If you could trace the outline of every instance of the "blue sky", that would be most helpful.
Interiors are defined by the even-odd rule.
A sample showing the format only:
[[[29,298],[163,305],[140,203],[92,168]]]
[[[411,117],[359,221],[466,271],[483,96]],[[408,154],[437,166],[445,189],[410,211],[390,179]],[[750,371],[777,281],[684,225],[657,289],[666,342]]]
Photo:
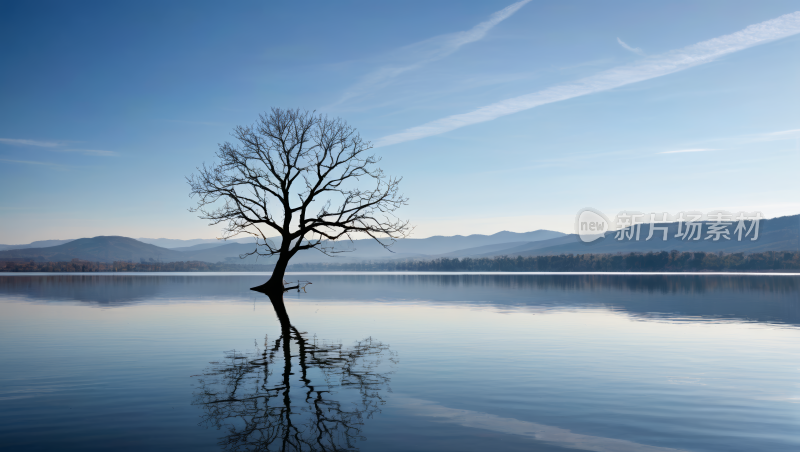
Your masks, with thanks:
[[[570,232],[577,210],[590,206],[611,215],[622,210],[675,213],[687,210],[761,210],[767,217],[800,213],[797,169],[800,165],[800,18],[798,2],[445,2],[342,2],[304,4],[285,2],[204,3],[200,2],[3,2],[0,6],[0,191],[0,243],[113,235],[136,237],[213,238],[220,232],[186,210],[193,205],[184,178],[213,154],[235,125],[251,123],[269,107],[304,108],[344,118],[374,144],[387,174],[403,176],[403,191],[411,203],[399,213],[416,225],[414,237],[550,229]]]

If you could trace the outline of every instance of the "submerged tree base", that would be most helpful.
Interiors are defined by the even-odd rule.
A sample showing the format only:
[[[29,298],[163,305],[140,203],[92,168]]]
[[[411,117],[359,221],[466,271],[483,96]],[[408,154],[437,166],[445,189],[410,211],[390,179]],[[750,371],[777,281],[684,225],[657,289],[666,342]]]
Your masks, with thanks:
[[[306,281],[301,281],[299,279],[295,285],[291,285],[292,283],[284,282],[282,287],[274,287],[266,283],[262,285],[250,288],[251,290],[267,294],[268,293],[283,293],[287,292],[291,290],[300,290],[302,289],[305,293],[305,288],[313,283]]]

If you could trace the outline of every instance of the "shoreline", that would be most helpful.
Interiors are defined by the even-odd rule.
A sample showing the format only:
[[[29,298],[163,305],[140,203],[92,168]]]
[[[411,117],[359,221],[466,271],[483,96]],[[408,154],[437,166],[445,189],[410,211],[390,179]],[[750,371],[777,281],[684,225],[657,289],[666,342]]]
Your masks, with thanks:
[[[788,272],[763,271],[757,272],[700,271],[674,272],[632,272],[628,271],[610,272],[508,272],[498,271],[476,272],[454,271],[450,272],[444,271],[325,271],[292,272],[287,271],[285,275],[311,275],[320,276],[329,275],[333,276],[364,275],[398,276],[411,275],[415,276],[430,275],[481,275],[486,276],[499,275],[508,276],[512,275],[527,276],[555,276],[559,275],[570,276],[585,276],[589,275],[620,276],[800,276],[800,271]],[[160,276],[164,275],[187,276],[249,276],[270,275],[270,272],[247,271],[241,272],[228,272],[196,271],[194,272],[0,272],[0,276],[44,276],[51,275],[56,276],[73,275],[108,276]]]

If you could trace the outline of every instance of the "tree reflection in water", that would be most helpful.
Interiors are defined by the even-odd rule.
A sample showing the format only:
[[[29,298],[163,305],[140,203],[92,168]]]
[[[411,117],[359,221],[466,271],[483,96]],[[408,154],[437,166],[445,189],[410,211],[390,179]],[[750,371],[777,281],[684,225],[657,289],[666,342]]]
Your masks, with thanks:
[[[276,308],[282,326],[280,338],[270,343],[265,336],[263,350],[257,345],[254,353],[227,352],[223,361],[213,362],[200,377],[193,404],[201,406],[204,410],[201,425],[228,431],[219,443],[223,449],[233,451],[332,451],[357,450],[354,443],[365,439],[362,433],[364,421],[379,412],[384,402],[381,391],[392,392],[388,385],[396,357],[388,346],[369,337],[348,348],[339,343],[325,343],[298,331]]]

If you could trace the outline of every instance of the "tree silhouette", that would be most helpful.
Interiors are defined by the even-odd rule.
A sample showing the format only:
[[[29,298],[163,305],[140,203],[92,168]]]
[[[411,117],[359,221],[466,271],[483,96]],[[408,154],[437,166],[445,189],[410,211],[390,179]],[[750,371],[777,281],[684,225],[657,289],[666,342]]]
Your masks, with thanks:
[[[270,113],[261,115],[253,126],[237,126],[232,134],[239,142],[235,145],[227,142],[219,146],[217,163],[199,168],[198,173],[187,178],[193,196],[199,197],[196,211],[213,224],[225,224],[223,239],[243,234],[255,236],[256,242],[254,251],[245,255],[278,256],[271,279],[256,289],[277,293],[282,292],[284,274],[290,259],[299,251],[313,249],[329,254],[344,251],[334,249],[332,242],[342,239],[352,239],[355,233],[373,238],[387,248],[396,238],[405,237],[410,230],[408,222],[397,219],[392,213],[408,201],[399,192],[400,178],[387,177],[377,165],[380,159],[367,153],[373,147],[344,121],[306,112],[273,108]],[[281,240],[278,245],[269,239],[277,234]]]
[[[369,338],[356,342],[352,347],[344,347],[339,343],[325,343],[300,332],[285,319],[281,319],[281,335],[271,343],[265,336],[264,347],[250,354],[230,351],[221,362],[213,362],[200,378],[193,403],[203,408],[202,425],[227,431],[218,444],[229,451],[354,451],[358,440],[364,440],[362,429],[365,420],[379,412],[384,402],[382,391],[391,391],[388,385],[396,357],[387,345]]]

